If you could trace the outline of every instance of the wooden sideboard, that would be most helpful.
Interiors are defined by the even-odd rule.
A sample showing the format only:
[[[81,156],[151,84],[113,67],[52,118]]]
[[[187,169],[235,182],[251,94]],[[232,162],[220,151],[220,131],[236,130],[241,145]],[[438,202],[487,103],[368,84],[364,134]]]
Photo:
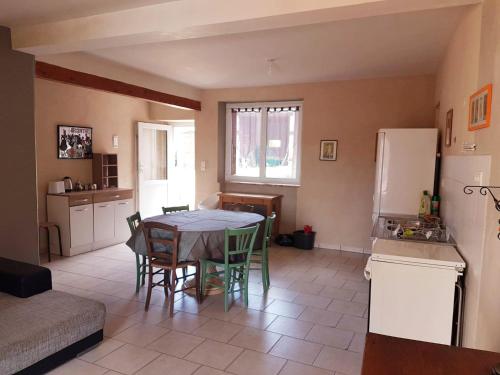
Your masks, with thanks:
[[[249,194],[245,193],[219,193],[219,208],[223,210],[226,204],[237,205],[264,206],[266,211],[266,215],[269,216],[274,212],[276,213],[276,218],[273,230],[273,235],[279,234],[279,230],[281,217],[281,213],[282,195]]]
[[[58,224],[61,231],[62,253],[66,256],[70,256],[116,244],[126,241],[130,236],[130,232],[126,218],[134,213],[133,189],[125,189],[115,188],[101,190],[63,193],[65,194],[47,194],[47,211],[48,221]],[[50,243],[51,253],[59,253],[57,244]]]

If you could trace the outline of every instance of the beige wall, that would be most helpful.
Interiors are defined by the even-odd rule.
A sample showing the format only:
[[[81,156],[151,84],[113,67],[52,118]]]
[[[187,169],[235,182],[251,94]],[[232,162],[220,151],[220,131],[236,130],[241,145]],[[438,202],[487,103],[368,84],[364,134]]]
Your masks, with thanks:
[[[490,184],[500,186],[500,98],[498,94],[500,79],[500,3],[494,0],[485,0],[483,4],[470,9],[459,26],[447,50],[437,76],[436,99],[441,102],[437,126],[444,130],[446,112],[452,107],[454,111],[453,133],[457,141],[449,148],[442,148],[445,155],[462,155],[461,146],[464,141],[475,143],[478,150],[472,154],[491,155],[491,169]],[[481,277],[471,289],[476,292],[467,296],[466,304],[477,301],[477,308],[473,313],[465,316],[466,336],[465,345],[500,352],[500,298],[497,290],[500,283],[500,242],[497,238],[499,213],[494,208],[491,198],[487,196],[488,202],[484,246],[477,244],[476,251],[484,253],[475,259],[482,259],[482,264],[469,263],[467,267],[481,270]],[[467,131],[468,106],[469,96],[487,83],[493,83],[493,99],[491,127],[473,132]]]
[[[37,142],[38,197],[39,203],[38,216],[40,220],[46,220],[46,194],[49,181],[59,180],[66,176],[71,176],[74,182],[79,180],[83,183],[90,183],[92,178],[92,160],[63,160],[57,159],[57,124],[64,124],[88,126],[93,127],[93,150],[97,153],[117,153],[119,165],[119,186],[135,188],[135,123],[148,119],[148,102],[141,100],[99,91],[44,80],[36,79],[35,84],[35,107]],[[112,135],[119,135],[119,149],[112,148]],[[40,245],[46,249],[45,239]]]
[[[37,190],[35,148],[36,148],[34,114],[33,108],[34,94],[33,84],[34,76],[34,59],[32,55],[13,51],[11,47],[9,29],[0,26],[0,122],[2,131],[0,139],[0,157],[2,161],[2,179],[0,185],[0,194],[2,198],[0,226],[0,238],[2,242],[0,249],[0,256],[36,264],[39,264],[38,247],[38,234],[36,188]]]
[[[195,114],[196,111],[177,107],[161,104],[153,102],[148,102],[149,113],[149,117],[151,121],[177,121],[194,120]]]
[[[211,90],[202,91],[203,110],[196,117],[196,157],[197,163],[196,182],[197,202],[211,193],[221,189],[223,140],[219,127],[219,102],[282,100],[304,99],[302,141],[302,180],[300,188],[276,187],[271,189],[284,193],[286,231],[310,224],[317,232],[318,246],[354,250],[367,249],[373,196],[375,132],[381,127],[432,127],[434,123],[434,78],[430,76],[333,82],[252,88]],[[339,139],[338,162],[319,161],[319,144],[321,139]],[[260,192],[268,191],[272,188],[255,185],[240,186],[232,184],[227,189]],[[206,160],[206,172],[200,171],[200,163]]]

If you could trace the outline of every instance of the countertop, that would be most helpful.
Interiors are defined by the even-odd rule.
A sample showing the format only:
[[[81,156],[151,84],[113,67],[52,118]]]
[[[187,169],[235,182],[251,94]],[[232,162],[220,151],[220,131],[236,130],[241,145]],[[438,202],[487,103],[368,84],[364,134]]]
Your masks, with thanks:
[[[49,194],[47,195],[59,196],[63,196],[72,197],[82,195],[97,194],[108,193],[113,194],[111,193],[116,193],[132,191],[134,189],[130,188],[110,188],[108,189],[89,190],[81,191],[76,191],[58,194]]]
[[[500,353],[469,349],[404,339],[376,334],[368,333],[366,337],[366,342],[363,361],[362,375],[446,375],[450,374],[457,375],[490,375],[493,366],[500,364]]]

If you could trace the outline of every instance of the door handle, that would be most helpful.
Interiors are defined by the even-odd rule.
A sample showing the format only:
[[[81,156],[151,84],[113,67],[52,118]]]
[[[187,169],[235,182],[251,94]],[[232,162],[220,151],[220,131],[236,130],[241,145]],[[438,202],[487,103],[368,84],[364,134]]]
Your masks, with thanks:
[[[119,205],[127,205],[130,203],[128,202],[120,202]]]
[[[77,209],[74,211],[81,212],[88,211],[88,208],[85,208],[81,209]]]
[[[101,208],[106,208],[112,206],[110,205],[101,205],[97,207]]]

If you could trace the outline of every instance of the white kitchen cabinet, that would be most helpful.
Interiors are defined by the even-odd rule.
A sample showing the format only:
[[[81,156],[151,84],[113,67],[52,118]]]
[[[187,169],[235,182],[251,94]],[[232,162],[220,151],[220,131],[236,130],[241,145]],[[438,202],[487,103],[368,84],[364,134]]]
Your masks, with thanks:
[[[72,248],[79,248],[88,246],[90,248],[94,240],[94,236],[93,232],[94,228],[92,205],[89,204],[85,205],[77,206],[69,208],[70,214],[69,216],[70,220],[70,229],[71,235],[70,242]]]
[[[93,230],[94,242],[109,241],[113,241],[115,234],[115,206],[114,202],[102,202],[98,203],[95,203],[93,207],[94,211],[94,226]]]
[[[107,189],[89,192],[78,192],[53,195],[47,195],[47,211],[48,221],[58,224],[61,230],[61,239],[64,256],[70,256],[120,243],[126,241],[130,236],[126,218],[134,213],[135,206],[132,189]],[[52,252],[58,252],[57,246],[51,246]]]
[[[127,241],[131,235],[129,227],[126,218],[134,214],[134,207],[133,202],[130,198],[129,200],[115,201],[115,216],[114,220],[115,236],[116,240],[122,242]]]

